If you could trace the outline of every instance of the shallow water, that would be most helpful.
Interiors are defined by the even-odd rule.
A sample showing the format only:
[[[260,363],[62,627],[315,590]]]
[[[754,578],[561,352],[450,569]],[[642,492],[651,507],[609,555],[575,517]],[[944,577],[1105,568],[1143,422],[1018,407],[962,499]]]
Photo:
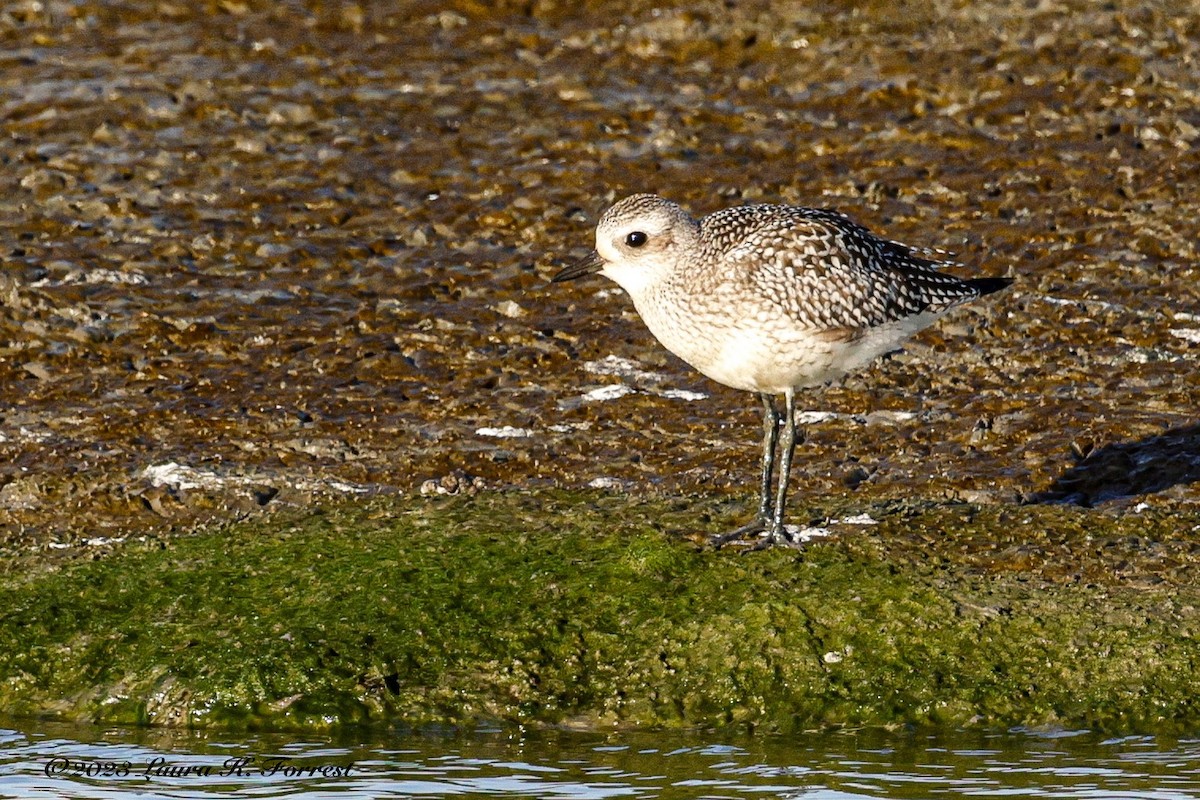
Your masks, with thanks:
[[[1170,739],[1142,736],[1107,738],[1089,732],[897,734],[873,732],[813,734],[788,738],[639,733],[614,735],[483,732],[471,736],[363,733],[331,739],[269,735],[232,736],[10,722],[0,728],[0,797],[106,798],[140,796],[180,798],[278,796],[309,798],[338,796],[403,797],[470,796],[604,798],[910,798],[925,797],[1200,798],[1200,739]]]

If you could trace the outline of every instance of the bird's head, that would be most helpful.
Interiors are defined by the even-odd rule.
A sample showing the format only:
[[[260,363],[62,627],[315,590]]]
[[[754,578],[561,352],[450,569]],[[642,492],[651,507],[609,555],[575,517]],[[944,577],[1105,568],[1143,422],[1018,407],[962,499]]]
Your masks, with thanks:
[[[619,201],[603,214],[597,226],[595,250],[583,259],[567,267],[554,276],[554,282],[569,280],[597,272],[614,281],[634,297],[669,277],[677,267],[681,254],[696,246],[699,238],[699,224],[678,205],[652,194],[637,194]]]

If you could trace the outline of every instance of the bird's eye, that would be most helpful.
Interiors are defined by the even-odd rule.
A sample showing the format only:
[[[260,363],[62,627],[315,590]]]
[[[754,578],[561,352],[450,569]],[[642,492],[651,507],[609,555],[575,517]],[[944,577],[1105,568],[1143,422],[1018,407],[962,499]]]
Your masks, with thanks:
[[[627,234],[625,241],[628,246],[634,248],[641,248],[648,240],[648,236],[646,233],[639,231],[634,231]]]

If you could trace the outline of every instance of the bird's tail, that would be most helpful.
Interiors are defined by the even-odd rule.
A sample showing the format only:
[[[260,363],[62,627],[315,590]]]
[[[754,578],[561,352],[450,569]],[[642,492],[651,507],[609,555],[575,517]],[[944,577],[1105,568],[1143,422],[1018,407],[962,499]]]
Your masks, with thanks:
[[[1006,288],[1013,283],[1013,278],[1003,277],[989,277],[983,278],[970,279],[963,281],[976,290],[979,296],[988,295],[997,292]]]

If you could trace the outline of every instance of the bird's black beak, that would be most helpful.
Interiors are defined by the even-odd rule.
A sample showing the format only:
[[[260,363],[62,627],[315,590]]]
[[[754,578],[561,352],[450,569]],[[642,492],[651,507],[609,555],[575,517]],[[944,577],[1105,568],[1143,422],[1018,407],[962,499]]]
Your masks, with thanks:
[[[566,267],[553,276],[552,282],[561,282],[576,279],[600,271],[605,263],[601,256],[594,249],[590,254]]]

